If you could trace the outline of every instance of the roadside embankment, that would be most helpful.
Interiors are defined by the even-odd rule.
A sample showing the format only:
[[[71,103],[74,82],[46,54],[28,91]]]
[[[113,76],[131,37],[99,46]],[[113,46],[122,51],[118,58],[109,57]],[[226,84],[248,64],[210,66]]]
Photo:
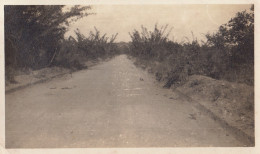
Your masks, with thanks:
[[[254,86],[250,86],[246,84],[213,79],[213,78],[201,75],[195,75],[187,76],[185,75],[183,79],[170,86],[173,91],[179,94],[188,99],[191,104],[200,109],[205,111],[211,117],[215,120],[221,123],[223,127],[225,127],[231,131],[242,139],[248,141],[250,145],[254,145]],[[150,73],[154,74],[156,80],[160,82],[163,87],[168,83],[167,77],[169,79],[168,72],[170,70],[168,65],[154,61],[147,61],[130,57],[129,58],[133,60],[136,66],[148,71]]]
[[[226,122],[225,124],[235,128],[237,132],[236,134],[245,136],[252,142],[254,142],[254,86],[249,86],[245,84],[234,83],[226,81],[220,80],[216,80],[209,77],[198,75],[193,75],[188,78],[186,83],[175,90],[179,91],[199,103],[204,107],[209,110],[218,118]]]

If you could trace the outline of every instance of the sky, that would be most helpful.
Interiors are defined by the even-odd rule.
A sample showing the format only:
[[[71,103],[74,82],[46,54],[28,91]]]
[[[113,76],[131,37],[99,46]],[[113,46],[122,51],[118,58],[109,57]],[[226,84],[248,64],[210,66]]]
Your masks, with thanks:
[[[169,24],[169,31],[171,27],[172,30],[169,36],[169,40],[174,40],[179,42],[183,41],[187,41],[186,37],[191,41],[193,40],[192,33],[194,34],[194,38],[200,40],[205,40],[205,34],[209,32],[210,33],[216,32],[219,26],[226,23],[240,11],[249,10],[252,5],[224,5],[214,4],[208,5],[204,4],[188,5],[152,5],[93,5],[91,12],[95,13],[95,15],[90,15],[79,20],[71,24],[65,36],[67,38],[70,36],[76,37],[74,32],[77,28],[83,34],[87,36],[91,30],[93,31],[95,26],[102,34],[106,33],[108,37],[109,36],[118,33],[117,37],[116,42],[127,42],[132,41],[128,33],[131,32],[135,29],[140,30],[142,25],[148,28],[148,30],[152,30],[157,22],[159,27]]]

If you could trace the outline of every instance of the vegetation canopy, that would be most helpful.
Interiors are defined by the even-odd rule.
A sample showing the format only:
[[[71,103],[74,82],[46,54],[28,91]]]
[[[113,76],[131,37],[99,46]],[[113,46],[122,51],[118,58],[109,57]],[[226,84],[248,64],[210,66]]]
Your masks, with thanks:
[[[216,79],[223,79],[245,83],[250,85],[254,85],[254,7],[252,6],[249,12],[247,11],[238,12],[235,17],[231,19],[228,23],[221,25],[216,33],[210,34],[209,33],[205,35],[207,41],[200,43],[193,37],[193,41],[183,42],[181,43],[169,40],[168,37],[171,30],[167,30],[168,25],[158,28],[158,25],[156,24],[153,31],[148,31],[146,27],[141,26],[141,31],[134,30],[130,35],[131,39],[130,54],[138,58],[151,69],[151,71],[155,72],[159,80],[167,80],[165,87],[176,86],[184,82],[188,76],[196,74],[204,75],[212,77]],[[148,65],[155,61],[156,65]]]

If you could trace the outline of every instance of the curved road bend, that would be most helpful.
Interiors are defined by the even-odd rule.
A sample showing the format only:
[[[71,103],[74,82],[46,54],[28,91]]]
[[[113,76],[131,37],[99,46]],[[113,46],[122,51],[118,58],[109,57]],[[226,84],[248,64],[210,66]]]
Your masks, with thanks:
[[[120,55],[111,60],[88,69],[73,73],[72,77],[68,75],[60,78],[56,78],[49,82],[35,85],[25,89],[11,93],[6,95],[6,148],[59,148],[66,147],[70,148],[97,147],[158,147],[223,146],[243,146],[243,144],[223,129],[220,125],[201,113],[189,103],[169,90],[163,89],[154,83],[154,79],[151,75],[140,69],[135,67],[132,61],[128,59],[126,55]]]

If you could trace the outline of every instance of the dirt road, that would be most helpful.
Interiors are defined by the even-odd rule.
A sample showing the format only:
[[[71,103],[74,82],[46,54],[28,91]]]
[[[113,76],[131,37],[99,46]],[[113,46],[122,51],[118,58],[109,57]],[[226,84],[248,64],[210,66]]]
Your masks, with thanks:
[[[38,84],[22,90],[11,93],[6,95],[6,148],[34,148],[83,147],[174,147],[179,146],[183,147],[194,146],[243,146],[243,144],[227,132],[217,123],[202,113],[176,94],[167,89],[163,89],[156,84],[152,76],[138,68],[136,68],[131,60],[127,59],[126,55],[121,55],[107,62],[102,63],[87,70],[83,70],[61,78],[57,78],[46,83]]]

